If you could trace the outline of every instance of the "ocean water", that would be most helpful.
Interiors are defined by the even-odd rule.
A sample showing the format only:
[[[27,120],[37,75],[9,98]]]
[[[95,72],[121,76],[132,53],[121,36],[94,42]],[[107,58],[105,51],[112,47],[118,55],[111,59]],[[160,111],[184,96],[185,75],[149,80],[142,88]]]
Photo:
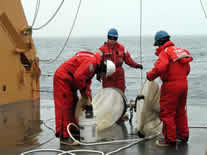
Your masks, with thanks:
[[[179,47],[185,48],[189,50],[194,59],[191,65],[191,71],[188,77],[189,84],[188,97],[187,103],[189,108],[188,113],[194,116],[190,118],[192,124],[206,124],[207,120],[203,119],[201,122],[201,118],[205,117],[205,108],[207,108],[207,84],[206,80],[207,76],[207,46],[206,39],[207,41],[207,36],[172,36],[171,40]],[[125,70],[126,87],[126,91],[125,93],[128,100],[135,100],[138,93],[141,85],[144,81],[146,77],[146,72],[150,70],[158,57],[154,55],[155,49],[153,46],[153,36],[146,36],[142,38],[142,46],[140,47],[139,37],[120,37],[119,42],[123,44],[130,53],[132,58],[137,62],[140,63],[142,57],[142,63],[144,67],[142,71],[138,69],[131,68],[125,64],[123,66]],[[60,65],[62,63],[73,56],[77,51],[83,50],[94,51],[98,48],[104,43],[105,39],[104,37],[87,37],[81,38],[71,38],[68,43],[63,52],[57,60],[52,63],[48,64],[44,61],[40,61],[40,66],[42,74],[40,80],[41,99],[42,107],[53,108],[53,75],[56,70]],[[55,59],[58,54],[62,48],[65,42],[66,38],[36,38],[34,39],[38,57],[42,60]],[[92,97],[96,94],[101,87],[101,83],[94,78],[91,85],[92,91]],[[156,81],[161,84],[159,77]]]

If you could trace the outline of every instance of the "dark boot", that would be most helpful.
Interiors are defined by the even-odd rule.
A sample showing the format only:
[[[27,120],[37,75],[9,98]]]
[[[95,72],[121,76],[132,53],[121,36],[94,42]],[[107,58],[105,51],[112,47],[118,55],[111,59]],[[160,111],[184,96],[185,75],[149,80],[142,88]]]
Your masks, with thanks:
[[[176,138],[176,142],[183,143],[187,143],[189,139],[189,137],[184,137],[186,138]]]
[[[171,142],[167,143],[164,138],[159,138],[161,139],[156,140],[156,145],[160,147],[164,147],[175,146],[176,144],[176,142]]]
[[[72,145],[74,141],[70,138],[69,137],[67,138],[60,138],[60,143],[63,144]]]

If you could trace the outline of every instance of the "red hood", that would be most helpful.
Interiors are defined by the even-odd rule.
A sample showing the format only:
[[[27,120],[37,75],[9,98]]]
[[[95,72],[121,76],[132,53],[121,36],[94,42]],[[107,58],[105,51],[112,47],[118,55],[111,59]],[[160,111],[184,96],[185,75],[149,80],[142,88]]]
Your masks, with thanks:
[[[174,46],[174,43],[171,41],[169,41],[167,42],[158,48],[156,50],[155,55],[158,56],[159,56],[160,52],[165,49],[165,48],[170,46]]]
[[[184,63],[188,63],[194,60],[193,59],[192,57],[186,57],[188,58],[183,58],[179,60],[181,63],[186,64]]]

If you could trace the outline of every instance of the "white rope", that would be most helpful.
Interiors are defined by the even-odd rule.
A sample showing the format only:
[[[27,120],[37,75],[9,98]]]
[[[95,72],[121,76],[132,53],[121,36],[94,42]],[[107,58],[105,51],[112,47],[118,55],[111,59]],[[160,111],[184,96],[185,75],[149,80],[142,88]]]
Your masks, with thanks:
[[[109,144],[116,143],[120,143],[133,142],[139,140],[140,140],[140,138],[136,139],[132,139],[122,140],[116,140],[104,142],[92,143],[83,143],[73,137],[72,134],[71,134],[69,129],[71,125],[72,125],[78,129],[79,129],[74,123],[70,123],[69,125],[68,123],[67,130],[67,131],[69,135],[74,142],[74,145],[82,145],[87,146],[100,145]],[[73,145],[72,143],[71,145]]]
[[[59,155],[63,155],[69,153],[83,152],[93,153],[97,153],[103,155],[104,155],[104,152],[100,151],[92,150],[84,149],[82,150],[74,150],[70,151],[72,150],[68,151],[67,151],[63,153],[57,154]]]
[[[159,135],[161,133],[157,133],[157,134],[147,137],[143,139],[136,139],[138,140],[134,142],[125,146],[113,151],[106,154],[106,155],[110,155],[121,151],[130,147],[142,141],[143,141],[147,140],[152,139]]]
[[[76,145],[78,144],[79,145],[91,146],[96,145],[101,145],[108,144],[119,143],[132,142],[132,143],[118,149],[111,152],[109,152],[105,155],[110,155],[121,151],[122,150],[126,149],[142,141],[151,139],[157,136],[159,134],[154,135],[144,138],[131,139],[123,140],[119,140],[104,142],[96,143],[92,143],[86,144],[88,143],[82,143],[74,138],[70,132],[69,129],[70,126],[72,125],[79,129],[78,126],[73,123],[69,123],[71,124],[68,124],[67,129],[68,132],[70,137],[75,141],[73,142],[77,142]],[[32,150],[25,152],[24,152],[19,155],[24,155],[37,152],[55,152],[60,153],[57,155],[63,155],[65,154],[76,155],[73,153],[80,152],[97,153],[103,155],[104,155],[104,152],[95,150],[81,149],[83,150],[74,150],[66,151],[55,149],[35,149],[37,150]]]
[[[62,153],[66,152],[61,150],[55,149],[36,149],[38,150],[33,150],[21,153],[20,155],[24,155],[37,152],[53,152]],[[73,155],[75,154],[69,153],[67,153]]]
[[[138,140],[132,143],[118,149],[108,153],[105,155],[110,155],[121,151],[122,150],[130,147],[144,140],[145,139],[142,139]]]

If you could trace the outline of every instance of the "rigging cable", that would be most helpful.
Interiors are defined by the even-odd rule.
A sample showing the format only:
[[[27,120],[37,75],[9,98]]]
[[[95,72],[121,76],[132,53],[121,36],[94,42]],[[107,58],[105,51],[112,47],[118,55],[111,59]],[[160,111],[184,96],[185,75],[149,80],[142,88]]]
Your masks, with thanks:
[[[81,4],[82,0],[80,0],[78,6],[75,17],[72,24],[70,31],[66,40],[62,48],[59,53],[56,57],[55,59],[51,60],[52,59],[46,60],[41,60],[39,61],[47,62],[47,64],[48,64],[52,63],[58,59],[64,50],[69,40],[74,27],[77,19]]]
[[[207,16],[204,5],[203,6],[202,0],[200,0],[200,3],[201,5],[206,18],[207,18]]]
[[[39,11],[40,4],[40,0],[37,0],[36,3],[36,7],[34,17],[32,24],[32,28],[33,27],[37,18],[37,15]]]
[[[143,62],[142,57],[142,0],[140,0],[140,39],[139,37],[140,41],[140,62],[142,65],[142,60]],[[143,72],[144,71],[140,70],[141,74],[141,86],[143,82]]]
[[[32,30],[39,30],[48,25],[55,17],[59,11],[62,6],[64,2],[64,0],[62,0],[62,1],[59,6],[55,12],[49,19],[46,23],[36,28],[34,28],[34,26],[39,10],[40,4],[40,0],[38,0],[36,6],[35,14],[34,19],[32,25]]]

